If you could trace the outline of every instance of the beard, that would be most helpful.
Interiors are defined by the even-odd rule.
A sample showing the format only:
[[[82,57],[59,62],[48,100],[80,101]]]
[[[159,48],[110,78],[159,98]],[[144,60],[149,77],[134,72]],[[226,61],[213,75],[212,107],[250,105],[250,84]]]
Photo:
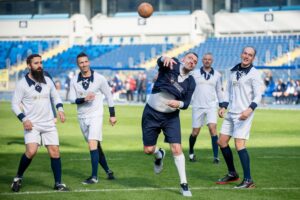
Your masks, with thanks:
[[[31,70],[31,74],[32,76],[37,82],[46,84],[45,77],[44,78],[44,73],[43,69],[38,69],[40,70]]]

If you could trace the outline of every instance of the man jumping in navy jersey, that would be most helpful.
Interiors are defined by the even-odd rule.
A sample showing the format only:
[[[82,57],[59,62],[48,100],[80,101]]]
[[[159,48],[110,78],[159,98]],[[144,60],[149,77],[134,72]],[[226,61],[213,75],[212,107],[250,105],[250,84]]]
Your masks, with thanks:
[[[185,158],[182,152],[180,124],[179,113],[179,109],[187,109],[190,103],[192,95],[196,86],[194,78],[190,74],[197,64],[198,60],[198,55],[192,52],[188,52],[180,62],[177,58],[160,57],[157,62],[158,63],[159,71],[157,79],[155,83],[148,101],[144,109],[142,120],[143,141],[144,145],[144,152],[147,154],[155,154],[154,171],[157,174],[161,172],[163,168],[163,160],[166,151],[156,146],[157,139],[162,129],[165,136],[165,142],[169,143],[179,175],[180,179],[181,192],[183,196],[192,196],[187,183],[185,168]]]

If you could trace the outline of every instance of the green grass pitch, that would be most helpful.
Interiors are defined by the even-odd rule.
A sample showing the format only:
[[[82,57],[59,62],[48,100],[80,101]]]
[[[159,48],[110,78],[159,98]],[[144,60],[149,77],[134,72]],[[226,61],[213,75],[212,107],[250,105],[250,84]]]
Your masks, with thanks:
[[[23,186],[20,192],[16,194],[10,191],[11,181],[16,172],[20,157],[24,150],[22,125],[11,111],[9,103],[0,102],[0,199],[65,199],[144,199],[183,199],[179,192],[179,179],[168,144],[163,143],[163,134],[159,138],[158,145],[167,149],[167,155],[164,164],[164,171],[159,175],[155,175],[153,171],[153,156],[148,156],[143,153],[143,149],[140,124],[143,106],[116,106],[116,110],[118,122],[115,127],[111,127],[108,122],[108,114],[106,109],[103,128],[104,136],[102,144],[111,168],[115,173],[116,180],[111,181],[107,180],[103,170],[99,166],[99,183],[94,185],[82,185],[81,182],[91,174],[90,160],[88,148],[83,138],[77,121],[75,105],[65,105],[65,109],[67,120],[65,124],[57,123],[60,137],[63,181],[70,187],[71,191],[62,193],[52,191],[53,177],[50,165],[50,160],[44,147],[40,148],[38,153],[24,175]],[[270,110],[257,110],[253,122],[250,139],[246,145],[250,154],[252,175],[258,188],[249,190],[233,190],[232,187],[236,184],[222,185],[216,185],[215,181],[226,173],[226,166],[222,157],[220,165],[212,165],[212,158],[211,141],[206,127],[202,130],[195,146],[198,162],[194,163],[186,162],[187,176],[190,187],[193,194],[193,199],[275,199],[300,199],[300,111]],[[186,159],[188,147],[188,138],[191,131],[191,110],[181,111],[182,142]],[[242,169],[234,145],[231,140],[236,168],[242,177]],[[218,121],[218,130],[222,121]]]

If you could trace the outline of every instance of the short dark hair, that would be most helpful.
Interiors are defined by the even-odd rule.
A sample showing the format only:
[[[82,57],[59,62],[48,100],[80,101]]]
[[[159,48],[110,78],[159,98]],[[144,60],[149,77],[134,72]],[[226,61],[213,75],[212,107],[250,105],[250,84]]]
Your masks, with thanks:
[[[198,60],[198,54],[194,52],[188,52],[183,56],[189,55],[187,54],[192,54],[197,57]]]
[[[256,55],[256,49],[252,46],[245,46],[242,51],[242,54],[246,48],[252,48],[254,51],[254,58]]]
[[[208,55],[212,56],[214,55],[210,52],[207,52],[203,54],[203,56]]]
[[[76,59],[78,60],[78,58],[83,57],[87,57],[88,59],[88,55],[83,52],[82,52],[78,54]]]
[[[31,63],[32,59],[36,57],[40,57],[41,59],[41,55],[37,54],[32,54],[28,56],[26,60],[26,62],[29,66]]]

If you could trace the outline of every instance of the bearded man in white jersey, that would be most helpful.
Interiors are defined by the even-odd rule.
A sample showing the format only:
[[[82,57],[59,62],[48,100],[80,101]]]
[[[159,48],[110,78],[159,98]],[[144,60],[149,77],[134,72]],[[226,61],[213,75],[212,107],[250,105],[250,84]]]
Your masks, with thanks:
[[[12,101],[12,110],[23,124],[24,130],[24,138],[26,147],[26,151],[22,156],[19,165],[16,177],[14,179],[11,188],[14,192],[18,192],[21,187],[24,173],[30,164],[33,158],[37,153],[39,145],[45,145],[51,159],[51,166],[55,180],[54,189],[60,191],[66,191],[69,189],[61,181],[61,164],[59,148],[59,140],[57,130],[54,121],[54,116],[52,111],[50,98],[52,99],[58,111],[58,115],[61,121],[64,122],[65,118],[62,101],[55,88],[53,81],[48,77],[44,75],[41,56],[37,54],[32,54],[27,59],[27,64],[29,71],[18,83],[15,90]]]
[[[191,162],[196,162],[196,157],[194,153],[194,145],[202,127],[206,124],[208,127],[211,137],[212,146],[213,152],[213,163],[217,164],[219,163],[218,152],[218,146],[217,142],[218,138],[217,133],[217,99],[220,106],[223,101],[222,83],[221,76],[219,72],[212,68],[213,58],[212,53],[207,53],[203,55],[202,61],[203,65],[199,70],[194,70],[192,74],[196,82],[196,86],[195,90],[193,94],[192,103],[192,132],[189,138],[189,158]],[[206,123],[204,122],[206,117]]]
[[[88,56],[84,53],[80,53],[77,57],[77,64],[81,72],[71,80],[70,91],[70,98],[71,102],[77,104],[77,108],[78,118],[83,136],[88,143],[91,158],[92,172],[91,176],[82,182],[84,184],[93,184],[98,183],[98,162],[105,171],[107,175],[107,179],[111,180],[115,178],[113,172],[109,168],[103,151],[101,146],[102,136],[103,112],[103,95],[106,97],[108,104],[110,115],[109,122],[113,127],[117,121],[115,116],[114,103],[112,97],[111,90],[105,77],[90,69],[90,64]]]
[[[253,119],[255,109],[261,100],[263,83],[261,76],[257,69],[254,68],[253,63],[257,51],[252,47],[245,47],[242,52],[241,57],[241,62],[231,69],[229,78],[227,82],[227,87],[225,94],[224,102],[222,103],[222,107],[219,111],[219,116],[224,119],[220,133],[220,136],[218,142],[222,153],[227,165],[228,173],[216,182],[218,184],[227,184],[227,183],[240,180],[235,168],[233,161],[233,156],[230,148],[228,144],[232,136],[234,138],[235,146],[238,153],[244,174],[244,177],[241,183],[234,187],[235,189],[252,188],[256,187],[250,173],[250,160],[248,152],[246,148],[246,142],[249,138],[251,126]],[[228,112],[225,117],[225,111],[228,106]]]

